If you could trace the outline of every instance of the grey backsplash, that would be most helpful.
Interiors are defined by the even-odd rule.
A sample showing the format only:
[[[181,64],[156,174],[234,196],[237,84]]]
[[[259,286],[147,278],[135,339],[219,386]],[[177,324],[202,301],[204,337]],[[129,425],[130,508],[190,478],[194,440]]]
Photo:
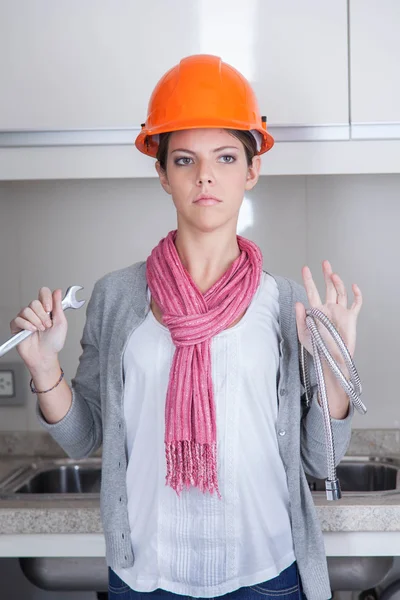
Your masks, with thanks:
[[[377,443],[371,438],[366,444],[369,449],[397,443],[395,431],[400,428],[400,412],[397,398],[400,319],[399,311],[400,279],[397,275],[400,246],[398,227],[400,220],[400,175],[352,175],[348,176],[302,176],[262,177],[254,191],[248,194],[241,213],[240,232],[259,244],[263,252],[265,269],[301,281],[301,267],[308,263],[322,292],[323,286],[320,265],[324,258],[330,259],[334,269],[341,274],[349,290],[352,282],[358,283],[364,294],[364,305],[359,320],[356,361],[364,387],[363,399],[368,409],[366,416],[354,415],[355,429],[389,429],[384,441]],[[105,273],[146,258],[152,248],[175,224],[175,213],[171,200],[161,189],[157,179],[0,182],[0,341],[9,337],[9,322],[19,310],[37,296],[38,290],[43,284],[53,288],[79,284],[85,287],[81,297],[89,298],[95,281]],[[26,403],[21,407],[0,407],[0,431],[41,431],[35,412],[35,397],[29,391],[29,376],[25,374]],[[69,330],[66,344],[61,354],[61,361],[68,381],[72,378],[77,368],[85,312],[84,308],[68,314]],[[21,360],[14,349],[0,360],[7,362]]]
[[[30,432],[4,432],[0,431],[0,456],[22,456],[45,457],[58,457],[65,456],[64,452],[47,432],[32,431]],[[397,457],[400,453],[400,430],[388,429],[353,429],[351,441],[347,454],[351,456],[392,457]],[[96,456],[101,456],[101,448],[93,455]]]
[[[0,430],[0,456],[21,456],[44,457],[64,457],[66,454],[47,432],[35,431],[24,432],[20,431],[6,432]],[[101,448],[94,454],[94,456],[101,456]]]

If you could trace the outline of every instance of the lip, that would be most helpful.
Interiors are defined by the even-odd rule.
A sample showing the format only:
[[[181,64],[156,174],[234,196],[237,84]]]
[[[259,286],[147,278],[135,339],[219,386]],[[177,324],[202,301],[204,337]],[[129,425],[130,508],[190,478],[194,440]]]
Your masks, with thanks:
[[[221,202],[218,198],[210,194],[201,194],[195,199],[194,203],[199,205],[206,206],[211,206],[217,204]]]

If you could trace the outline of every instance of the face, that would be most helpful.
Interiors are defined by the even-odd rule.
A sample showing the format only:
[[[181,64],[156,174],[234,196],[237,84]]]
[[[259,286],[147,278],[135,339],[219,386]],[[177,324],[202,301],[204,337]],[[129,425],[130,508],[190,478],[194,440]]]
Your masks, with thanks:
[[[178,214],[178,227],[188,227],[200,231],[208,232],[223,228],[231,228],[236,232],[239,210],[242,203],[245,191],[252,189],[258,181],[260,166],[260,156],[254,157],[252,166],[248,166],[243,143],[224,129],[192,129],[175,132],[170,136],[165,172],[157,162],[156,167],[164,190],[171,195]]]

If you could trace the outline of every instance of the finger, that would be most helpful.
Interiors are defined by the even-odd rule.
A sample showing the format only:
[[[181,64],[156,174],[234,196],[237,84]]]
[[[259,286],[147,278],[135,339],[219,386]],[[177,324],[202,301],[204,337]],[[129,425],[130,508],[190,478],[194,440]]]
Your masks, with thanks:
[[[347,292],[344,284],[342,280],[339,275],[335,273],[335,274],[332,275],[332,280],[336,290],[337,294],[337,304],[345,308],[347,308]]]
[[[332,280],[332,275],[333,273],[331,265],[326,259],[322,264],[323,268],[323,272],[326,286],[326,304],[336,304],[337,300],[337,293],[334,284]]]
[[[17,316],[12,322],[11,320],[10,326],[11,334],[15,334],[20,332],[22,330],[28,330],[33,332],[37,332],[37,328],[29,321],[20,316]]]
[[[41,320],[37,315],[30,307],[25,307],[19,314],[17,318],[19,317],[28,322],[32,324],[37,330],[41,331],[45,331],[45,327]]]
[[[309,305],[312,307],[320,306],[322,303],[319,294],[318,290],[315,284],[310,270],[308,266],[304,266],[302,270],[302,275],[305,289],[307,294]]]
[[[35,300],[30,303],[29,308],[34,311],[34,312],[40,320],[44,327],[45,328],[51,327],[51,321],[49,316],[45,310],[45,309],[42,303],[38,300]]]
[[[363,302],[362,294],[360,289],[357,284],[353,284],[352,287],[353,292],[354,296],[354,301],[351,307],[351,310],[354,311],[357,317],[361,309]]]
[[[51,290],[47,287],[42,287],[39,291],[38,297],[43,306],[45,311],[49,314],[53,309],[53,303],[52,294]]]
[[[61,289],[57,289],[53,292],[52,299],[53,306],[52,315],[53,323],[58,323],[61,319],[65,318],[64,313],[62,307],[62,291]]]

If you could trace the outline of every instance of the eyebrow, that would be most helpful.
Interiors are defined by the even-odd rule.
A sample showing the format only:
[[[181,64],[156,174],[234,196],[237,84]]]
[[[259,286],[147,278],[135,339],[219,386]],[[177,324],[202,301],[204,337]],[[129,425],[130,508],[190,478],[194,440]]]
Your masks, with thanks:
[[[223,147],[219,147],[213,150],[214,153],[224,150],[232,149],[239,150],[239,148],[235,146],[221,146]],[[196,153],[194,152],[184,148],[179,148],[172,151],[171,150],[171,154],[177,152],[183,152],[194,155]]]

